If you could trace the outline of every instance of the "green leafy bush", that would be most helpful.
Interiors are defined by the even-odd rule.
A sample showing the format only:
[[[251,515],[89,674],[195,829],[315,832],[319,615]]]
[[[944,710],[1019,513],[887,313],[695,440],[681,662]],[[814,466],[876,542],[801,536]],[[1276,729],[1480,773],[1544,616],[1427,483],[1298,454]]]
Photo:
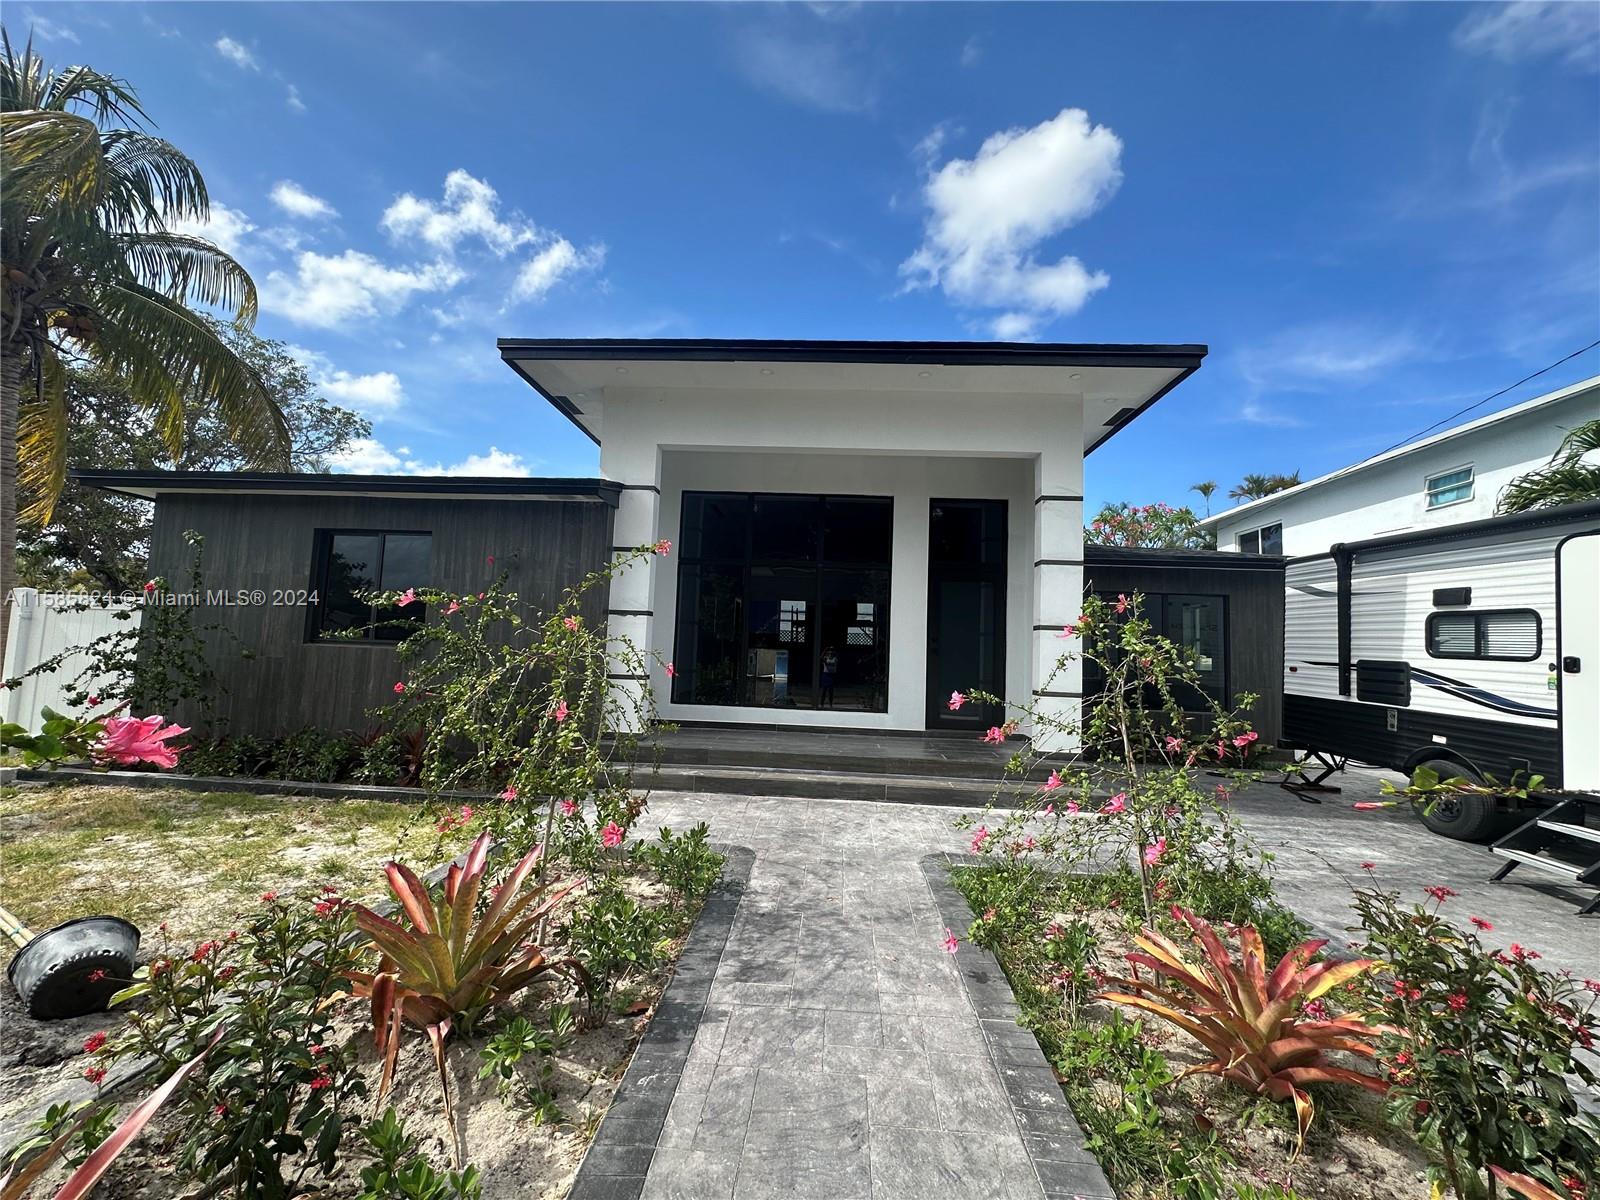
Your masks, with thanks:
[[[185,954],[168,945],[112,1003],[129,1007],[126,1030],[112,1052],[153,1054],[165,1072],[176,1070],[212,1046],[201,1070],[190,1078],[174,1100],[180,1115],[178,1168],[187,1179],[225,1180],[231,1194],[253,1200],[287,1195],[286,1166],[296,1175],[314,1163],[325,1173],[333,1169],[350,1109],[366,1093],[350,1052],[336,1043],[330,1004],[346,989],[344,975],[359,955],[348,906],[330,893],[292,900],[270,892],[262,896],[262,912],[241,929],[203,942]]]
[[[1368,997],[1393,1026],[1382,1047],[1391,1082],[1390,1118],[1440,1155],[1442,1179],[1464,1200],[1494,1195],[1488,1170],[1494,1166],[1567,1188],[1600,1165],[1600,1122],[1579,1104],[1574,1087],[1594,1088],[1600,1079],[1585,1052],[1593,1050],[1600,1032],[1596,1011],[1600,980],[1578,980],[1538,969],[1538,953],[1514,942],[1507,951],[1491,950],[1476,932],[1493,926],[1477,916],[1470,932],[1441,917],[1440,908],[1456,893],[1434,885],[1428,905],[1403,906],[1394,892],[1359,889],[1354,900],[1369,953],[1383,960],[1389,970],[1375,982]]]
[[[312,728],[305,728],[278,739],[273,745],[267,767],[270,778],[311,782],[334,782],[347,777],[356,757],[355,739],[345,734],[331,734]]]
[[[655,842],[641,842],[633,850],[634,857],[649,866],[659,880],[672,890],[675,909],[706,895],[719,878],[724,858],[708,846],[709,826],[703,821],[687,831],[676,835],[669,827],[662,827]]]
[[[659,910],[647,908],[625,894],[619,882],[613,877],[598,882],[592,895],[574,911],[563,932],[568,944],[585,968],[579,984],[587,1001],[590,1022],[603,1022],[609,1014],[615,994],[628,980],[656,968],[665,958],[663,913]]]
[[[479,1073],[479,1079],[495,1078],[502,1098],[516,1097],[532,1106],[537,1123],[562,1119],[551,1082],[554,1071],[553,1056],[570,1044],[576,1025],[571,1009],[565,1005],[557,1005],[550,1012],[547,1027],[541,1028],[524,1016],[519,1016],[491,1036],[480,1052],[484,1064]]]

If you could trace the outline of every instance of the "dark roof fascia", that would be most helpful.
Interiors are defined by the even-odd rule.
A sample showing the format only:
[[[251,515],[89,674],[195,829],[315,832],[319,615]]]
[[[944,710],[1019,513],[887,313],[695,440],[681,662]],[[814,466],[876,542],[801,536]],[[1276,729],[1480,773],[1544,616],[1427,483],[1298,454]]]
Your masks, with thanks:
[[[1422,531],[1394,534],[1360,541],[1334,544],[1328,551],[1290,558],[1292,564],[1393,548],[1423,546],[1470,539],[1478,536],[1520,532],[1591,519],[1600,519],[1600,499],[1483,519]]]
[[[1198,570],[1217,570],[1282,574],[1288,561],[1285,556],[1252,554],[1215,550],[1193,550],[1123,547],[1086,543],[1084,549],[1085,566],[1090,567],[1098,565]]]
[[[616,506],[622,485],[606,480],[587,478],[547,478],[364,475],[301,473],[102,470],[88,469],[68,472],[74,482],[111,492],[146,499],[165,493],[381,495],[422,498],[435,496],[530,497],[590,499]]]
[[[715,339],[540,339],[500,338],[496,343],[505,361],[585,359],[602,360],[719,362],[748,361],[817,363],[918,364],[957,366],[1005,365],[1196,368],[1209,351],[1203,344],[1085,344],[996,342]]]
[[[1180,373],[1140,406],[1120,416],[1084,453],[1093,451],[1199,368],[1209,350],[1205,344],[1084,344],[996,342],[716,339],[547,339],[499,338],[496,343],[503,360],[598,446],[600,439],[582,424],[580,411],[566,397],[553,394],[519,363],[576,359],[609,361],[714,362],[755,361],[814,363],[921,364],[952,366],[984,366],[1001,365],[1176,368]]]

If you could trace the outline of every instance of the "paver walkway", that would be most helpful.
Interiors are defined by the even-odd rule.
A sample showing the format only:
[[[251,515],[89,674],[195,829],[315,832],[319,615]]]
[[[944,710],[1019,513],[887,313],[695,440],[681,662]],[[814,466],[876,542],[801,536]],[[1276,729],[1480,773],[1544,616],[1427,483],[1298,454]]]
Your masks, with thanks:
[[[982,1195],[993,1200],[1038,1200],[1043,1194],[1027,1154],[1012,1106],[986,1050],[981,1028],[942,943],[943,925],[918,861],[929,852],[964,848],[950,809],[798,800],[660,795],[651,801],[650,819],[682,827],[707,819],[717,840],[750,846],[757,857],[643,1190],[646,1200],[748,1200],[779,1196],[799,1200],[934,1200]]]
[[[985,1048],[983,1031],[942,943],[944,924],[919,864],[927,853],[965,850],[968,839],[953,828],[958,809],[846,801],[656,794],[645,821],[685,828],[704,819],[718,841],[751,847],[757,855],[644,1185],[645,1200],[1039,1200],[1043,1195],[1011,1103]],[[1351,801],[1378,798],[1378,772],[1354,770],[1344,777],[1345,793],[1316,807],[1268,785],[1255,785],[1236,803],[1236,813],[1277,859],[1279,893],[1302,915],[1332,931],[1350,924],[1347,879],[1361,880],[1360,861],[1376,861],[1379,881],[1420,899],[1424,884],[1444,884],[1463,893],[1450,915],[1484,912],[1497,922],[1494,938],[1539,946],[1551,967],[1596,973],[1595,921],[1576,917],[1570,889],[1486,882],[1496,863],[1482,847],[1436,838],[1404,812],[1355,813]]]

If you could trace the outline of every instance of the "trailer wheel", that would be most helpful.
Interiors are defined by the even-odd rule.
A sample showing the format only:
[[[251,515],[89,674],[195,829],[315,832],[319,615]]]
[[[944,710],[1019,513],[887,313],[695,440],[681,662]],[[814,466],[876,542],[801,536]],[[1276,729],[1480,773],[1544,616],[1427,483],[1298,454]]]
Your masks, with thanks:
[[[1419,803],[1416,810],[1424,826],[1436,834],[1458,840],[1480,842],[1492,840],[1503,820],[1494,797],[1480,794],[1457,794],[1440,797],[1429,810]],[[1436,772],[1442,780],[1462,776],[1476,783],[1483,782],[1476,772],[1455,761],[1446,759],[1431,759],[1418,764]]]

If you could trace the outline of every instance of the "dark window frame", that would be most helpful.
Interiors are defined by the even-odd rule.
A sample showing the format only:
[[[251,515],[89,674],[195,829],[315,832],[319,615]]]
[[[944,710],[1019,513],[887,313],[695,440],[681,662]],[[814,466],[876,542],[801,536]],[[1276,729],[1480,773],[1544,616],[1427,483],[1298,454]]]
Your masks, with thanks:
[[[1430,613],[1425,624],[1425,645],[1429,658],[1453,660],[1529,662],[1538,660],[1542,656],[1543,642],[1542,617],[1536,609],[1521,607],[1474,610],[1455,609]],[[1533,617],[1535,638],[1532,652],[1526,655],[1500,655],[1484,653],[1486,617],[1525,616]],[[1464,617],[1472,617],[1474,624],[1474,654],[1441,652],[1438,646],[1437,631],[1439,622],[1443,619],[1459,620]]]
[[[893,591],[893,553],[895,500],[893,496],[831,492],[824,493],[749,491],[726,489],[686,489],[680,495],[677,578],[674,585],[673,648],[675,662],[680,658],[678,640],[684,625],[682,578],[684,567],[711,567],[740,571],[742,596],[749,597],[752,571],[763,569],[812,572],[811,620],[820,626],[827,574],[881,573],[884,577],[882,612],[872,623],[884,658],[885,682],[889,673],[890,619]],[[826,507],[829,501],[874,501],[887,509],[889,529],[889,558],[862,560],[828,558],[825,551]],[[761,499],[817,500],[821,517],[815,529],[814,558],[754,558],[756,534],[755,506]],[[687,553],[686,519],[692,501],[704,497],[738,497],[751,503],[751,515],[744,527],[743,556]],[[693,699],[691,672],[679,670],[673,681],[669,699],[674,704],[698,707],[763,709],[769,706],[747,704],[741,692],[732,703]],[[822,638],[811,638],[812,706],[783,711],[827,712],[816,705],[820,700]],[[750,631],[747,607],[737,630],[739,663],[747,662],[750,651]],[[841,710],[866,713],[886,713],[889,709],[888,687],[884,686],[881,707]]]
[[[1158,636],[1167,637],[1167,602],[1172,598],[1214,601],[1219,603],[1220,665],[1221,681],[1215,694],[1203,684],[1196,691],[1226,707],[1232,704],[1231,685],[1232,681],[1230,621],[1232,597],[1225,593],[1179,591],[1167,592],[1141,592],[1144,603],[1140,613]],[[1104,678],[1096,665],[1085,660],[1083,689],[1086,696],[1097,694],[1104,687]],[[1120,595],[1132,596],[1132,590],[1122,593],[1096,588],[1094,593],[1099,599],[1114,603]],[[1146,698],[1148,706],[1154,707],[1161,703],[1152,691]],[[1197,712],[1201,709],[1185,707],[1184,711]]]
[[[329,592],[329,577],[334,539],[340,536],[375,537],[379,539],[379,556],[373,572],[380,586],[388,536],[429,537],[430,576],[432,563],[432,530],[339,527],[314,529],[309,589],[318,596],[317,604],[308,604],[304,642],[322,645],[379,646],[393,647],[403,641],[403,637],[378,636],[375,631],[378,608],[369,604],[368,632],[362,637],[331,636],[323,627]],[[430,580],[412,586],[431,587]]]

